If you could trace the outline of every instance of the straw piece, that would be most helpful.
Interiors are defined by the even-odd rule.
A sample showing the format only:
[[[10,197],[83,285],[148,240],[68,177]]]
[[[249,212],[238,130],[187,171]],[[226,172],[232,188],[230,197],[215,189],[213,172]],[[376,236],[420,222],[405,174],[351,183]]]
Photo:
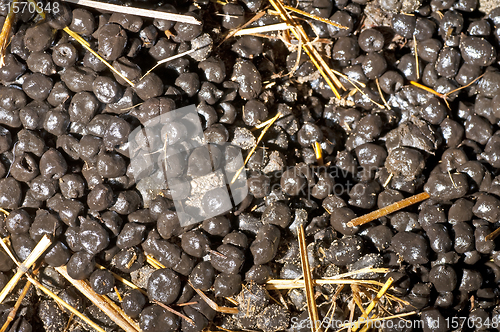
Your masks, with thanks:
[[[409,206],[427,199],[431,196],[428,193],[425,192],[418,194],[402,200],[385,207],[372,212],[362,216],[353,219],[347,223],[347,227],[352,227],[362,225],[369,222],[386,215],[402,209]]]
[[[394,175],[393,173],[390,173],[389,177],[386,180],[383,185],[384,188],[386,188],[388,184],[389,184],[392,179]]]
[[[165,12],[158,10],[149,10],[135,7],[131,7],[116,5],[98,1],[86,0],[63,0],[63,1],[96,9],[100,10],[146,17],[157,19],[167,20],[172,21],[192,24],[201,25],[202,23],[194,17],[187,15],[177,14]]]
[[[487,241],[495,239],[499,234],[500,236],[500,227],[498,228],[489,234],[485,236],[484,242],[485,241]]]
[[[367,317],[381,298],[387,291],[391,286],[394,280],[392,277],[391,278],[390,276],[384,285],[377,294],[368,307],[367,306],[366,313]]]
[[[358,286],[353,284],[351,287],[353,298],[355,303],[358,307],[360,311],[361,311],[363,315],[366,315],[366,312],[362,305],[360,293],[360,290]]]
[[[194,326],[196,325],[194,321],[190,318],[179,312],[160,302],[155,300],[153,300],[153,302],[161,307],[174,314],[182,318],[188,322],[190,324]]]
[[[113,306],[108,303],[102,296],[94,292],[90,286],[86,281],[80,280],[76,280],[72,278],[68,275],[66,267],[62,266],[63,267],[56,267],[55,269],[84,295],[100,309],[109,317],[120,327],[127,332],[137,332],[141,330],[138,330],[132,325],[115,310]]]
[[[230,184],[233,184],[239,176],[243,170],[245,165],[246,165],[250,158],[258,147],[258,145],[264,136],[265,134],[274,123],[281,115],[281,113],[279,112],[271,119],[270,120],[265,127],[262,131],[257,140],[255,144],[250,151],[247,156],[244,162],[244,165],[236,172],[231,181]]]
[[[356,79],[348,77],[348,76],[334,69],[332,69],[332,72],[348,81],[352,84],[352,82],[354,82],[358,85],[364,88],[366,87],[366,84]]]
[[[291,6],[284,5],[284,8],[294,12],[312,19],[320,21],[336,27],[340,29],[344,29],[345,30],[349,29],[349,28],[336,23],[328,19],[323,18],[309,13]]]
[[[120,111],[124,111],[133,109],[134,108],[143,104],[145,103],[143,102],[136,104],[132,106],[120,109]]]
[[[303,279],[298,280],[292,279],[275,279],[269,280],[266,284],[266,289],[271,290],[296,289],[294,288],[304,288],[305,284]],[[313,284],[321,286],[322,285],[332,284],[341,285],[348,285],[355,284],[364,286],[365,285],[370,285],[383,286],[383,284],[377,281],[373,280],[342,279],[341,280],[329,279],[314,279]]]
[[[125,266],[127,269],[130,269],[133,264],[136,260],[137,259],[137,255],[134,251],[132,257],[129,261]]]
[[[361,269],[344,273],[331,277],[327,277],[323,279],[330,280],[336,280],[358,274],[369,273],[369,272],[374,273],[378,273],[383,274],[387,273],[391,270],[387,268],[378,268],[366,267]]]
[[[105,295],[102,295],[102,297],[113,309],[131,325],[138,331],[141,331],[141,329],[138,323],[137,323],[131,318],[127,315],[125,313],[122,309],[122,308],[118,306],[115,302],[110,299]]]
[[[445,98],[446,98],[450,95],[458,91],[468,87],[484,76],[486,72],[485,72],[467,84],[465,85],[448,92],[444,94]]]
[[[267,13],[264,11],[260,11],[262,12],[255,13],[257,14],[248,21],[235,29],[231,30],[228,34],[218,45],[218,47],[228,39],[234,36],[237,32],[251,24],[259,19]]]
[[[414,81],[410,81],[410,84],[415,86],[419,88],[435,95],[442,98],[444,97],[444,94],[442,94],[438,92],[433,89],[419,83]]]
[[[353,299],[349,302],[348,307],[350,312],[349,319],[348,332],[351,332],[353,326],[354,310],[355,310],[354,299]]]
[[[68,330],[69,328],[73,322],[74,316],[75,316],[72,312],[68,319],[68,321],[65,328],[63,332],[69,331]]]
[[[64,301],[51,291],[48,289],[35,279],[28,275],[27,274],[27,279],[32,283],[39,289],[53,299],[58,303],[67,309],[73,314],[77,316],[81,319],[86,323],[97,331],[102,332],[107,332],[87,317],[81,313],[73,307]]]
[[[193,302],[187,302],[178,304],[174,304],[179,307],[180,307],[192,305],[198,304],[198,302],[196,301],[191,301]]]
[[[456,188],[458,188],[454,180],[450,171],[449,169],[447,172],[451,181],[453,186]]]
[[[402,304],[407,306],[411,304],[409,302],[398,297],[394,295],[386,293],[385,295],[386,299],[396,301]],[[365,288],[377,292],[380,290],[375,287],[370,285],[364,285]]]
[[[236,314],[239,312],[238,308],[225,307],[217,305],[214,301],[204,294],[204,292],[199,289],[195,288],[192,284],[190,280],[188,280],[189,285],[190,285],[201,298],[214,310],[218,312],[230,314]]]
[[[284,75],[287,76],[292,77],[296,71],[299,67],[301,63],[302,49],[302,42],[301,40],[297,41],[299,42],[297,53],[297,54],[294,65],[288,74]]]
[[[317,307],[314,295],[314,286],[308,258],[307,247],[303,225],[301,224],[298,229],[298,238],[300,253],[302,267],[304,278],[305,291],[306,297],[309,316],[311,322],[314,322],[311,325],[312,332],[318,331],[320,327],[319,320],[319,316]]]
[[[438,92],[433,89],[414,81],[410,81],[410,84],[415,86],[423,90],[433,94],[443,99],[445,102],[449,110],[450,108],[446,95]]]
[[[273,122],[273,118],[271,118],[261,123],[256,125],[252,130],[256,130],[264,127],[268,125],[269,123]]]
[[[4,301],[7,296],[10,292],[17,284],[21,278],[47,249],[52,243],[52,241],[46,233],[32,251],[24,262],[20,264],[13,256],[12,253],[8,248],[3,241],[0,241],[5,247],[7,253],[11,252],[9,256],[10,256],[19,267],[15,274],[3,289],[0,294],[0,303]]]
[[[349,83],[351,83],[355,89],[353,90],[351,90],[350,96],[352,96],[357,92],[359,92],[366,98],[371,102],[379,107],[379,108],[384,109],[385,107],[385,106],[377,102],[372,99],[348,77],[346,75],[345,79],[349,81]]]
[[[52,243],[52,241],[49,236],[45,234],[32,251],[25,261],[21,264],[20,268],[21,270],[26,269],[26,270],[30,268],[38,259]]]
[[[225,297],[226,300],[232,303],[232,304],[237,306],[239,304],[238,301],[237,301],[234,299],[229,297]]]
[[[110,271],[115,278],[124,284],[133,289],[139,290],[141,293],[147,296],[147,292],[145,291],[141,288],[137,286],[133,283],[115,273],[111,271]],[[107,270],[106,269],[105,267],[98,264],[96,264],[96,267],[103,270]]]
[[[0,212],[1,212],[8,216],[8,215],[11,213],[6,210],[2,208],[0,208]]]
[[[13,23],[15,18],[15,14],[13,10],[13,6],[19,1],[17,0],[13,0],[11,4],[11,6],[3,24],[2,29],[0,33],[0,68],[2,68],[5,64],[5,55],[6,49],[9,43],[9,39]]]
[[[20,295],[11,311],[8,316],[6,321],[0,330],[0,332],[5,332],[9,326],[12,321],[13,321],[20,306],[23,300],[27,294],[31,286],[31,282],[28,280],[25,285]]]
[[[163,269],[166,267],[162,264],[152,256],[148,254],[147,256],[146,254],[146,259],[148,264],[150,264],[153,268],[158,269]]]
[[[276,23],[278,24],[264,25],[266,26],[257,27],[242,29],[238,31],[233,35],[235,36],[241,36],[250,34],[261,33],[277,31],[287,30],[291,28],[287,23]]]
[[[419,66],[418,56],[417,45],[417,40],[415,35],[413,35],[414,47],[415,58],[416,64],[416,71],[417,79],[420,79]]]
[[[198,50],[198,48],[194,48],[194,49],[189,50],[161,60],[154,65],[156,66],[154,66],[143,75],[140,79],[141,80],[146,76],[152,71],[160,65],[173,60],[180,58],[184,56],[192,53]]]
[[[139,290],[142,293],[147,296],[147,292],[137,286],[128,280],[123,278],[115,273],[110,271],[116,279],[120,281],[131,288]],[[132,320],[118,307],[117,307],[115,303],[108,298],[103,296],[106,301],[111,301],[109,304],[114,307],[116,307],[118,312],[120,314],[140,331],[140,329],[133,320]],[[180,317],[192,322],[193,321],[183,315],[172,309],[154,301],[156,303]],[[96,264],[96,268],[97,267],[101,269],[106,269],[105,267],[98,264]],[[150,264],[152,263],[156,265],[153,261],[157,261],[152,257],[150,257],[151,261]],[[196,304],[191,302],[182,305]],[[154,267],[159,269],[162,267]],[[116,286],[115,289],[116,291]]]
[[[380,84],[379,83],[379,79],[377,78],[375,79],[378,91],[381,98],[386,108],[386,109],[390,110],[391,109],[386,100],[381,90]]]
[[[313,151],[314,149],[316,160],[317,158],[318,165],[323,166],[324,163],[323,162],[322,148],[319,142],[315,141],[312,146],[313,146]]]
[[[332,72],[348,81],[348,82],[352,84],[355,89],[350,91],[349,96],[353,96],[356,92],[356,91],[359,92],[365,97],[380,108],[383,110],[384,106],[378,103],[369,97],[365,92],[361,90],[360,86],[364,88],[366,87],[366,84],[362,83],[355,79],[351,78],[344,74],[332,69]]]
[[[283,3],[279,0],[270,0],[270,2],[275,9],[280,13],[280,17],[289,25],[294,26],[291,30],[297,39],[298,40],[302,41],[302,47],[306,53],[310,58],[311,62],[314,64],[334,93],[337,99],[342,99],[338,91],[337,92],[337,87],[345,90],[345,88],[335,75],[319,53],[311,44],[308,36],[303,27],[297,23],[293,18],[286,10]]]
[[[114,285],[114,290],[117,297],[120,303],[121,301],[122,303],[123,299],[117,287],[115,286]]]
[[[67,27],[66,26],[63,30],[72,37],[102,62],[111,70],[125,81],[132,87],[134,87],[134,82],[133,84],[130,80],[117,70],[103,58],[89,46],[91,45],[77,33],[73,31]]]
[[[364,319],[368,319],[368,316],[373,309],[375,308],[375,306],[381,298],[387,291],[391,286],[394,280],[392,277],[389,277],[385,284],[383,286],[372,301],[367,308],[365,314],[364,312],[362,316]],[[352,328],[353,332],[357,330],[359,325],[357,325]],[[366,321],[365,327],[371,324],[367,322]],[[366,331],[367,328],[362,329]]]
[[[339,285],[336,290],[331,299],[332,305],[331,312],[330,321],[333,321],[335,313],[336,313],[336,301],[338,297],[342,291],[344,287],[344,285]],[[333,324],[328,324],[327,327],[324,332],[327,332],[332,325]],[[325,316],[324,320],[328,319],[328,315],[325,315]]]

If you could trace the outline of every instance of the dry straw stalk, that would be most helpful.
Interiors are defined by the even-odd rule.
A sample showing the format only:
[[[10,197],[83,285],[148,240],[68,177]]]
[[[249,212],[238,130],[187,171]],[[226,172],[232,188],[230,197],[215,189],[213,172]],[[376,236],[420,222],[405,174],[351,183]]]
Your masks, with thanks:
[[[316,332],[320,329],[319,320],[319,316],[314,294],[314,286],[308,258],[307,247],[303,225],[301,224],[298,229],[298,238],[302,268],[303,272],[304,280],[305,291],[309,316],[311,322],[314,322],[311,325],[312,332]]]
[[[76,280],[72,278],[68,275],[67,270],[65,266],[54,268],[84,295],[91,301],[109,317],[119,326],[126,332],[136,332],[140,331],[119,313],[115,309],[109,302],[100,295],[94,292],[90,286],[86,281],[80,280]]]
[[[4,301],[6,297],[10,292],[17,284],[23,275],[28,272],[31,267],[38,259],[47,249],[52,243],[51,239],[45,234],[24,262],[20,264],[11,254],[12,254],[9,249],[4,247],[9,255],[19,267],[16,273],[0,293],[0,303]],[[6,246],[4,242],[0,241],[4,245]]]
[[[353,219],[346,224],[351,227],[362,225],[369,222],[409,206],[427,199],[431,196],[428,193],[425,192],[418,194],[402,200],[367,214]]]
[[[118,13],[128,14],[133,15],[152,18],[156,19],[160,19],[179,22],[193,24],[197,25],[201,25],[202,23],[194,17],[186,15],[180,14],[170,13],[157,10],[149,10],[135,7],[131,7],[116,5],[98,1],[86,0],[63,0],[63,1],[75,4],[89,7],[100,10]]]

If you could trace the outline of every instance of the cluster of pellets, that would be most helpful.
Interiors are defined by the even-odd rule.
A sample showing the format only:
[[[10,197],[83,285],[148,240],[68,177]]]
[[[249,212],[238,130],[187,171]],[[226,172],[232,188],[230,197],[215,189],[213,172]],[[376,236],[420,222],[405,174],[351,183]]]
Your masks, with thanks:
[[[272,289],[268,281],[298,281],[304,276],[297,230],[304,227],[312,279],[332,279],[347,272],[354,282],[394,282],[373,314],[389,318],[377,329],[386,332],[399,331],[500,330],[500,249],[494,235],[500,224],[500,7],[484,14],[478,11],[478,0],[389,1],[339,0],[291,1],[288,5],[300,11],[292,13],[340,81],[335,84],[343,97],[340,101],[299,42],[272,27],[283,22],[263,0],[219,1],[194,0],[163,3],[140,1],[126,4],[194,17],[201,25],[115,13],[106,13],[61,1],[45,2],[46,19],[41,21],[36,12],[22,11],[15,15],[0,74],[0,207],[5,211],[0,222],[0,236],[6,238],[17,259],[24,262],[45,234],[53,240],[36,272],[41,283],[107,331],[120,331],[120,327],[54,269],[65,265],[70,278],[87,281],[95,293],[109,296],[143,332],[260,331],[308,332],[312,330],[305,288]],[[228,143],[243,150],[249,195],[229,212],[186,226],[180,223],[173,189],[147,190],[153,178],[136,179],[129,137],[134,130],[167,113],[188,105],[196,105],[206,144],[212,147],[209,159],[192,150],[158,164],[181,177],[221,156],[217,147]],[[22,302],[8,332],[54,331],[92,331],[91,327],[33,286]],[[345,322],[364,315],[354,300],[367,307],[377,292],[317,282],[314,288],[319,318],[324,322]],[[362,225],[349,225],[350,220],[423,192],[429,194],[427,200]],[[0,250],[0,290],[7,284],[17,269],[6,251]],[[22,281],[0,305],[0,326],[4,325],[24,285]],[[0,24],[8,19],[9,1],[0,1]],[[168,135],[182,140],[186,127],[175,127]],[[269,31],[253,33],[244,29],[269,26]],[[67,33],[68,29],[82,37],[87,47]],[[128,287],[116,277],[133,282],[138,289]],[[93,48],[114,70],[88,50]],[[238,35],[233,31],[251,20]],[[229,313],[212,306],[235,309]]]

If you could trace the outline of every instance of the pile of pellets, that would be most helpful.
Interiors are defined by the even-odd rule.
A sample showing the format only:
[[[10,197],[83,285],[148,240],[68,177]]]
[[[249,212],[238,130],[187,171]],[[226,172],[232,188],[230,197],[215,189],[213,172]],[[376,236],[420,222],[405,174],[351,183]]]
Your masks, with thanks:
[[[312,278],[322,279],[362,269],[387,269],[386,273],[369,272],[350,274],[351,280],[384,282],[393,277],[392,287],[373,312],[380,317],[402,314],[377,329],[383,331],[500,330],[500,252],[491,234],[500,224],[500,7],[486,14],[478,11],[478,0],[397,1],[337,0],[291,1],[288,5],[332,22],[338,26],[296,13],[312,43],[340,79],[340,101],[292,34],[271,28],[282,21],[265,0],[221,1],[181,0],[158,4],[154,1],[135,2],[135,6],[193,16],[203,23],[198,25],[99,11],[58,1],[44,3],[47,19],[40,21],[35,12],[21,11],[15,17],[0,76],[0,207],[7,211],[0,220],[0,236],[7,239],[18,260],[23,262],[46,233],[53,241],[36,273],[38,280],[65,301],[110,332],[122,330],[53,268],[65,265],[71,278],[87,281],[97,294],[107,294],[144,332],[255,331],[311,331],[305,289],[269,290],[268,280],[298,280],[303,276],[297,231],[304,227]],[[182,228],[168,187],[154,192],[147,189],[148,179],[135,179],[128,136],[134,129],[161,115],[194,103],[208,144],[221,147],[227,142],[242,149],[244,159],[252,151],[245,168],[249,195],[231,211]],[[91,327],[32,286],[7,331],[92,331]],[[314,288],[320,320],[344,322],[363,316],[353,301],[355,297],[366,307],[376,292],[322,284]],[[348,227],[349,220],[423,192],[430,194],[428,200],[360,226]],[[188,152],[161,165],[182,176],[210,160]],[[0,250],[0,290],[10,281],[17,268],[6,252]],[[0,306],[0,327],[4,324],[24,285],[24,278]],[[133,86],[62,30],[66,27],[80,35]],[[269,26],[269,31],[226,38],[230,32],[257,16],[261,16],[245,28]],[[217,313],[193,287],[222,307],[237,307],[238,313]],[[279,114],[253,151],[264,123]],[[157,62],[190,50],[194,51],[164,63],[143,77]],[[134,283],[145,292],[125,286],[114,274]],[[3,0],[0,12],[2,26],[10,6]],[[158,270],[146,262],[148,254],[165,267]],[[209,191],[204,201],[216,200]],[[176,314],[157,303],[171,307]]]

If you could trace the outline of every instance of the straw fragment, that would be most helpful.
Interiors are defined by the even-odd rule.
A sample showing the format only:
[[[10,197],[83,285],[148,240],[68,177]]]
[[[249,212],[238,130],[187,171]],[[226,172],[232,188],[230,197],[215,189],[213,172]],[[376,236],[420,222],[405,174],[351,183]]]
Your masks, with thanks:
[[[187,280],[189,284],[201,298],[214,310],[218,312],[230,314],[236,314],[239,312],[238,308],[225,307],[217,305],[214,301],[204,294],[204,292],[199,289],[195,288],[192,284],[191,281]]]
[[[382,217],[386,215],[402,209],[416,203],[420,202],[429,198],[431,196],[427,193],[423,192],[387,206],[385,207],[364,215],[353,219],[347,223],[347,227],[353,227],[365,224],[378,218]]]
[[[280,13],[280,16],[285,23],[292,26],[291,30],[295,37],[302,42],[302,47],[306,53],[310,58],[311,62],[314,64],[334,93],[337,99],[342,99],[337,89],[338,88],[345,89],[342,84],[334,74],[331,69],[316,49],[311,45],[309,37],[302,26],[297,23],[294,19],[287,11],[283,3],[279,0],[270,0],[271,5]]]
[[[301,224],[298,229],[298,238],[300,254],[301,262],[304,278],[305,291],[309,316],[311,322],[314,322],[311,325],[312,332],[318,331],[320,329],[318,309],[316,303],[314,293],[314,286],[308,258],[307,247],[303,225]]]
[[[383,284],[377,281],[373,280],[342,279],[314,279],[312,283],[319,286],[328,284],[337,285],[349,285],[354,284],[363,286],[368,285],[383,286]],[[292,279],[271,279],[266,284],[266,289],[271,290],[278,290],[300,288],[304,288],[305,284],[303,279],[298,280]]]
[[[5,332],[9,326],[12,321],[13,321],[20,306],[23,300],[27,294],[32,284],[28,279],[21,293],[14,306],[10,312],[8,316],[6,321],[0,330],[0,332]]]
[[[487,241],[495,239],[499,234],[500,236],[500,227],[498,228],[489,234],[485,236],[484,241]]]
[[[63,1],[75,4],[93,8],[99,10],[133,15],[152,18],[192,24],[201,25],[202,23],[194,17],[187,15],[178,14],[160,11],[161,10],[150,10],[134,7],[130,7],[126,6],[116,5],[104,2],[88,0],[63,0]]]
[[[80,280],[76,280],[70,277],[65,266],[57,267],[54,269],[58,272],[74,286],[84,295],[115,322],[119,326],[126,332],[136,332],[140,331],[119,313],[115,310],[114,306],[110,304],[104,297],[96,293],[95,292],[86,281]]]
[[[141,80],[146,76],[152,71],[160,65],[173,60],[180,58],[184,56],[192,53],[198,50],[198,48],[194,48],[194,49],[189,50],[161,60],[158,62],[149,70],[142,76],[140,80]]]
[[[153,300],[153,302],[161,307],[174,314],[182,318],[188,322],[190,324],[194,326],[196,325],[194,321],[190,318],[183,314],[160,302],[155,300]]]
[[[242,29],[243,29],[259,19],[265,15],[266,13],[265,11],[261,11],[257,13],[256,13],[254,17],[253,17],[248,21],[235,29],[231,30],[227,35],[218,45],[219,46],[227,40],[232,37],[239,31]]]
[[[133,289],[139,290],[141,293],[147,296],[147,292],[145,291],[141,288],[137,286],[133,283],[124,278],[117,274],[111,271],[110,271],[115,278],[127,286]],[[106,267],[96,264],[96,267],[103,270],[107,270]]]
[[[451,109],[449,104],[448,101],[450,95],[468,87],[474,83],[485,75],[485,73],[482,74],[467,84],[443,94],[438,92],[431,88],[419,83],[414,81],[410,81],[410,84],[415,86],[423,90],[433,94],[443,99],[449,110],[450,109]]]
[[[39,282],[27,273],[26,272],[26,277],[29,283],[33,284],[33,285],[53,299],[58,303],[67,309],[73,314],[79,317],[90,326],[99,332],[106,332],[98,325],[75,309],[75,308],[68,304],[51,291],[44,286]],[[30,257],[27,258],[26,261],[21,264],[13,255],[9,247],[8,248],[5,244],[3,239],[0,243],[6,246],[4,248],[9,255],[18,266],[28,266],[23,264],[29,263],[28,260]],[[42,251],[43,246],[45,246],[45,238],[49,239],[46,234],[42,239],[37,245],[30,255],[36,251]],[[38,250],[37,247],[41,247]],[[37,254],[35,252],[35,257]]]
[[[323,18],[316,15],[314,15],[304,11],[291,6],[284,5],[284,8],[294,12],[312,19],[320,21],[327,24],[331,25],[340,29],[344,29],[345,30],[349,29],[348,27],[338,24],[328,19]]]
[[[7,247],[3,241],[0,242],[13,261],[18,265],[18,269],[15,274],[3,289],[0,293],[0,303],[4,301],[7,296],[17,284],[23,275],[28,272],[31,267],[47,249],[52,243],[52,241],[46,233],[32,251],[27,258],[23,263],[19,263],[12,254],[11,250]]]
[[[13,6],[17,5],[18,0],[12,0],[11,6],[3,24],[2,29],[0,33],[0,69],[5,65],[5,53],[10,39],[10,35],[15,17],[15,14],[13,10]]]
[[[115,302],[110,299],[105,295],[102,295],[102,298],[124,319],[138,331],[141,331],[139,324],[134,321],[134,320],[127,315],[125,313],[122,309],[122,308],[118,306]]]
[[[158,269],[163,269],[166,267],[162,264],[152,256],[148,254],[147,256],[146,254],[146,259],[147,263],[151,265],[153,268]]]
[[[367,308],[365,312],[362,316],[364,320],[368,319],[370,313],[375,307],[375,306],[378,302],[391,286],[394,280],[392,277],[389,277],[385,284],[383,286],[372,301]],[[359,325],[357,323],[352,329],[353,332],[357,331]],[[366,322],[365,326],[362,330],[367,330],[370,324],[369,322]]]
[[[73,31],[67,27],[66,26],[63,30],[69,35],[72,37],[85,48],[90,52],[97,58],[102,62],[111,70],[130,85],[132,87],[134,87],[134,83],[133,83],[126,77],[120,72],[110,64],[95,51],[90,47],[90,44],[77,33]]]
[[[97,324],[81,313],[73,307],[64,301],[59,297],[31,276],[27,275],[27,279],[32,283],[40,290],[53,299],[58,303],[68,310],[73,314],[77,316],[94,329],[99,332],[106,332]]]
[[[323,160],[322,148],[319,142],[315,141],[312,145],[318,165],[323,166],[324,163]]]
[[[264,25],[266,26],[242,29],[238,31],[233,35],[236,36],[240,36],[252,34],[269,32],[286,30],[290,29],[291,25],[290,27],[287,23],[277,23],[279,24]]]
[[[256,150],[258,146],[258,145],[268,130],[281,115],[279,111],[272,119],[268,120],[266,125],[264,129],[263,129],[256,142],[252,148],[249,152],[244,162],[244,165],[236,172],[231,181],[230,184],[233,184],[240,175],[248,161]]]

